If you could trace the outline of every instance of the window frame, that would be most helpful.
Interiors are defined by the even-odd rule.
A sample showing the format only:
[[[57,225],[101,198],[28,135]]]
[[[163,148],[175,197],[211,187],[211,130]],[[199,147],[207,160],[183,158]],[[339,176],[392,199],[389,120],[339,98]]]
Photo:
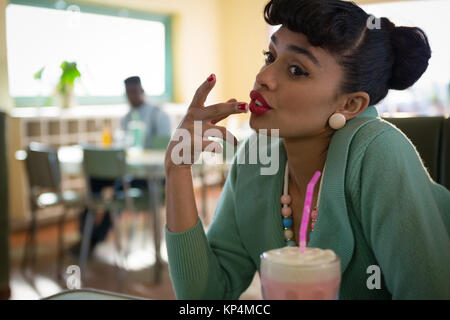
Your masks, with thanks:
[[[131,10],[124,7],[115,7],[99,5],[83,4],[72,1],[63,1],[66,7],[57,9],[56,4],[62,0],[42,0],[38,1],[28,0],[9,0],[8,4],[20,5],[44,8],[56,10],[64,10],[71,5],[75,5],[79,7],[81,12],[120,17],[124,17],[122,13],[126,11],[126,17],[136,19],[159,22],[163,24],[165,29],[165,92],[161,95],[154,95],[148,96],[151,100],[160,103],[173,101],[174,96],[173,83],[173,72],[172,33],[172,16],[168,14],[164,14],[142,11]],[[126,103],[125,96],[77,96],[77,105],[84,105],[122,104]],[[42,106],[42,102],[51,98],[51,96],[41,97],[37,96],[33,97],[15,96],[11,96],[17,108],[19,107]]]

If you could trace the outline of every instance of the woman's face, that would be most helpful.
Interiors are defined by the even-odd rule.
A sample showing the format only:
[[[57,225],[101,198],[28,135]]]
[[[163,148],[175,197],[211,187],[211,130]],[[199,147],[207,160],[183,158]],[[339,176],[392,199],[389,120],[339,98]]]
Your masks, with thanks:
[[[279,136],[285,138],[309,137],[333,131],[328,125],[328,120],[338,107],[337,94],[342,75],[341,69],[333,57],[322,48],[311,46],[304,34],[293,32],[283,26],[273,35],[266,56],[266,62],[256,77],[254,88],[263,98],[272,109],[262,114],[254,113],[255,108],[254,99],[250,123],[250,127],[255,130],[264,129],[279,129]]]

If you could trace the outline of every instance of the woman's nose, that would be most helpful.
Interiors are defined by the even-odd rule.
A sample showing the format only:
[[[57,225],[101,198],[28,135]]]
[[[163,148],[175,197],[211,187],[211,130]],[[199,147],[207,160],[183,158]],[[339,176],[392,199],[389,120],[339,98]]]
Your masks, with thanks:
[[[267,65],[262,68],[259,72],[256,77],[256,83],[258,87],[262,87],[267,89],[270,90],[275,90],[277,86],[276,76],[275,72],[275,68],[273,68],[273,65]]]

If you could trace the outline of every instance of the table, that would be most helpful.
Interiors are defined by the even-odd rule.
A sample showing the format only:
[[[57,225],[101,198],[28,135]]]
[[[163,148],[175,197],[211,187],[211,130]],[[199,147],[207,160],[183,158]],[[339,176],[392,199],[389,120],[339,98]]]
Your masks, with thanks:
[[[154,228],[155,256],[154,281],[159,283],[162,267],[162,260],[160,251],[161,241],[160,214],[159,210],[161,197],[160,192],[165,175],[164,163],[165,155],[165,151],[148,151],[150,150],[140,151],[135,149],[127,150],[127,156],[126,160],[127,168],[127,172],[135,178],[147,179],[149,192],[149,207],[153,209],[154,215]],[[60,163],[61,170],[64,174],[73,175],[78,175],[82,173],[83,151],[81,146],[65,146],[58,149],[58,156]],[[205,218],[207,213],[206,202],[206,192],[205,173],[212,168],[217,168],[218,163],[206,163],[200,160],[199,164],[193,165],[193,173],[200,176],[202,183],[202,214]],[[222,172],[228,169],[228,164],[220,164],[219,167]]]
[[[126,165],[127,163],[127,172],[135,178],[139,178],[147,180],[149,193],[149,208],[153,209],[154,228],[153,228],[155,247],[155,263],[153,277],[154,283],[159,283],[161,277],[162,261],[160,249],[161,245],[160,211],[159,212],[161,195],[160,192],[165,175],[164,163],[165,151],[142,151],[131,149],[127,151]],[[78,175],[82,173],[83,151],[82,146],[65,146],[58,149],[58,156],[61,170],[64,174],[73,175]]]
[[[152,179],[153,177],[160,178],[165,176],[164,165],[165,151],[151,151],[149,150],[141,151],[130,149],[132,150],[127,151],[127,171],[135,177],[138,178],[148,178],[150,173]],[[74,146],[63,146],[58,149],[58,156],[62,172],[69,175],[78,175],[82,173],[83,151],[81,146],[76,145]]]
[[[42,300],[147,300],[139,297],[130,296],[111,292],[95,289],[80,289],[76,290],[67,290],[45,298]]]

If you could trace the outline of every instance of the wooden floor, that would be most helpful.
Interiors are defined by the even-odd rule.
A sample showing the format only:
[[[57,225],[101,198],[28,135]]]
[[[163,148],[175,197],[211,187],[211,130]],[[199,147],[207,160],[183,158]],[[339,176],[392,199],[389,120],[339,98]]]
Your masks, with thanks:
[[[114,235],[111,231],[106,241],[98,245],[89,261],[84,275],[85,279],[82,287],[111,291],[141,297],[160,300],[176,299],[170,280],[167,264],[167,254],[164,239],[161,248],[164,264],[161,283],[157,285],[152,283],[152,269],[154,262],[154,253],[151,218],[144,214],[128,213],[121,216],[120,224],[125,232],[133,222],[136,226],[133,233],[128,240],[130,253],[126,261],[126,270],[123,274],[122,286],[118,280],[120,272],[115,264]],[[11,299],[40,299],[68,289],[64,278],[60,282],[56,280],[56,251],[57,229],[55,225],[39,228],[37,239],[38,243],[37,266],[34,273],[23,274],[19,267],[22,256],[25,239],[25,232],[15,232],[10,235],[11,284]],[[202,220],[207,228],[212,217],[222,188],[209,188],[208,193],[208,216]],[[74,220],[66,223],[64,240],[67,248],[79,240],[78,221]],[[254,280],[246,292],[242,294],[241,299],[261,299],[259,277],[256,275]],[[67,252],[64,261],[64,271],[70,266],[78,264],[78,260]],[[197,194],[197,206],[201,213],[201,202]],[[70,275],[62,272],[64,277]],[[166,215],[162,211],[162,216]]]

